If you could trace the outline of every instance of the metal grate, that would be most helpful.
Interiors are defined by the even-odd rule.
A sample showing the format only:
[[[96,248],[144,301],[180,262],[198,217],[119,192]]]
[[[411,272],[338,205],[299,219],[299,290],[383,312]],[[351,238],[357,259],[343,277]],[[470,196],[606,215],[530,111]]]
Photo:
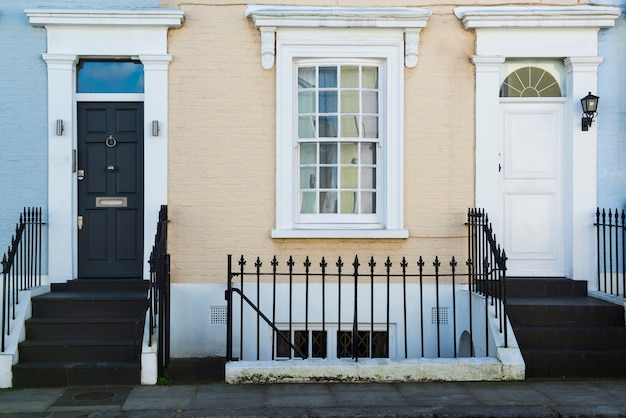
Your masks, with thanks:
[[[227,325],[227,306],[210,306],[210,325]]]
[[[439,307],[439,324],[441,325],[445,325],[449,324],[449,307]],[[432,306],[431,311],[431,323],[433,324],[437,324],[437,308]]]

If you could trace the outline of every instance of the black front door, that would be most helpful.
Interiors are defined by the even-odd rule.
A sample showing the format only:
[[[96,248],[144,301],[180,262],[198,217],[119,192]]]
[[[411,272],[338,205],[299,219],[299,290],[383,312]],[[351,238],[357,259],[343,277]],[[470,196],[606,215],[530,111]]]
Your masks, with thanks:
[[[105,278],[142,277],[143,253],[143,103],[78,103],[78,164],[77,168],[78,186],[78,276],[82,278]]]

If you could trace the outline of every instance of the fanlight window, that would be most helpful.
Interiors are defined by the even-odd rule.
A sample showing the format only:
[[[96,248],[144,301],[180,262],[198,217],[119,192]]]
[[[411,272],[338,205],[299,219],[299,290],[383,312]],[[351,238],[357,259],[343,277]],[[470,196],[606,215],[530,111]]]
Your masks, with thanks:
[[[500,97],[562,97],[561,89],[557,80],[547,71],[541,68],[528,66],[516,70],[509,74],[502,84],[500,91]]]
[[[77,93],[144,93],[144,72],[143,65],[140,61],[126,60],[81,60],[77,66]]]

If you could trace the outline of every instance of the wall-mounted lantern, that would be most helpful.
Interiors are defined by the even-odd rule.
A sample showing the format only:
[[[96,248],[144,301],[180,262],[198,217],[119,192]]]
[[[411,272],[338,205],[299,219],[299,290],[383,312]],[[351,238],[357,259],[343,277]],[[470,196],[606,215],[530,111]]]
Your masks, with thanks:
[[[63,134],[64,128],[64,124],[62,119],[57,119],[56,122],[56,135],[58,136],[62,136]]]
[[[582,131],[588,131],[594,120],[597,115],[597,110],[599,98],[598,96],[592,95],[590,91],[588,95],[581,99],[581,103],[583,111],[582,120]]]

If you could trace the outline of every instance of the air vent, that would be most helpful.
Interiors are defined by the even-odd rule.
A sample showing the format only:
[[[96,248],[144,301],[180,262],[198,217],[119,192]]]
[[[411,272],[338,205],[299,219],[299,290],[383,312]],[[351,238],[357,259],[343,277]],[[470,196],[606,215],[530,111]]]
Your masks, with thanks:
[[[210,306],[210,325],[227,325],[227,306]]]
[[[449,324],[449,307],[439,307],[439,324],[441,325],[445,325]],[[437,324],[437,308],[432,306],[431,311],[431,323],[433,324]]]

